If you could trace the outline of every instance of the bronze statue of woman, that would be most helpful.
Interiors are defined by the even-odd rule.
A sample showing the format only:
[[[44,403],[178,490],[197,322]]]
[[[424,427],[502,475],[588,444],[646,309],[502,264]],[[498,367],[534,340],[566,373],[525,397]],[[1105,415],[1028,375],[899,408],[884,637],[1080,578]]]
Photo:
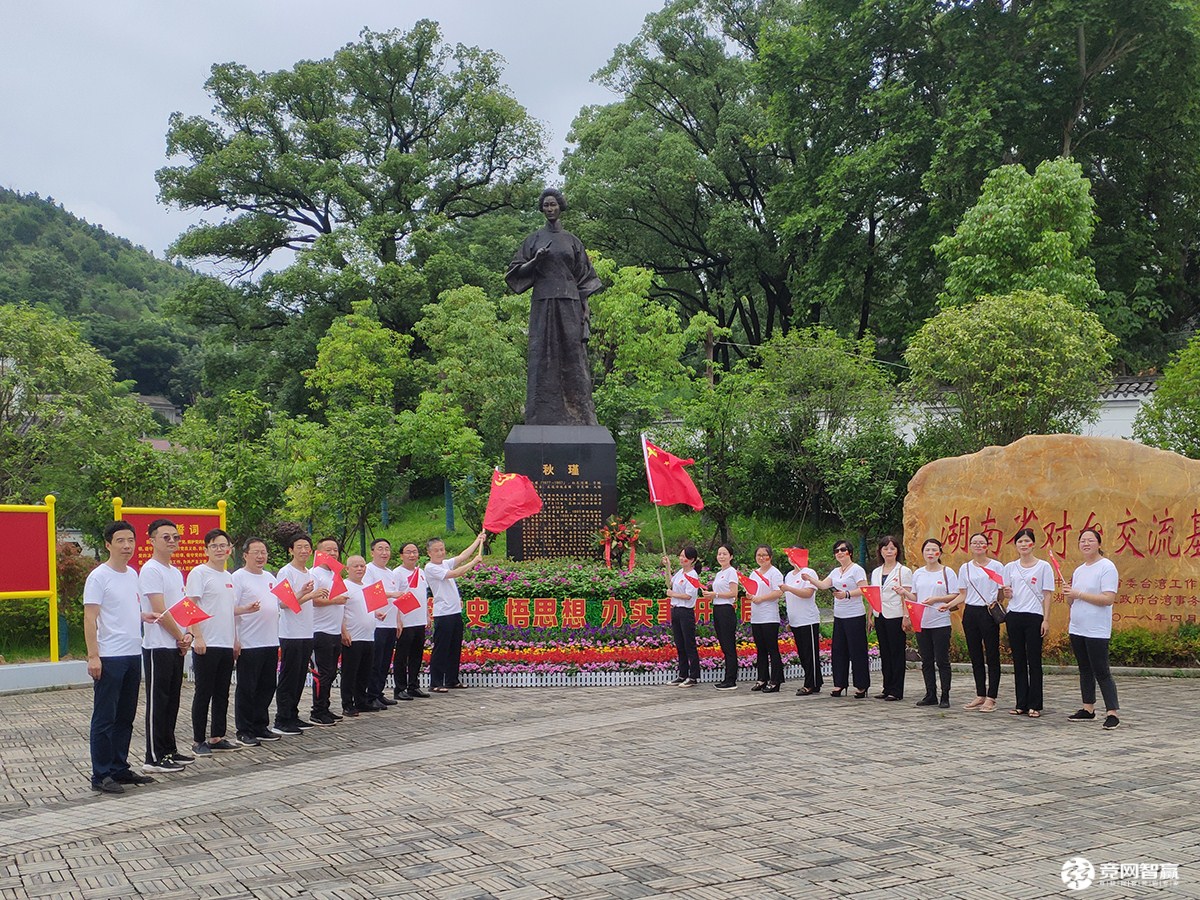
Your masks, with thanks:
[[[525,240],[513,258],[505,277],[509,287],[515,294],[533,288],[529,327],[525,425],[597,425],[586,345],[590,334],[590,311],[587,298],[603,289],[580,239],[563,229],[559,216],[568,209],[561,191],[550,187],[542,192],[538,202],[547,224]]]

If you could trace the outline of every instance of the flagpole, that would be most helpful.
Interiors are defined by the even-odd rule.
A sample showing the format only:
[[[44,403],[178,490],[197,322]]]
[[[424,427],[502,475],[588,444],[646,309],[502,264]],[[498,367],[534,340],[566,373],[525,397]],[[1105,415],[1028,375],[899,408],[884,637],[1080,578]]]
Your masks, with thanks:
[[[652,478],[649,470],[646,435],[642,432],[641,437],[645,471],[646,470],[651,502],[655,509],[658,526],[660,533],[660,540],[663,557],[667,555],[664,532],[661,517],[660,505],[658,505]],[[669,591],[671,584],[669,567],[664,567],[664,577]]]

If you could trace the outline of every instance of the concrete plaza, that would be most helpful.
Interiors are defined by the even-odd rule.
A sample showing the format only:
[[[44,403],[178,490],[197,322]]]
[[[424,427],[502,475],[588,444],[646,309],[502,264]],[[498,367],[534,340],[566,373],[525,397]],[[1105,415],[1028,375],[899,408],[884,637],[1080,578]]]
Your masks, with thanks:
[[[1077,707],[1077,681],[1069,675],[1048,676],[1046,716],[1038,721],[1008,716],[1012,677],[1002,683],[1001,709],[986,715],[960,709],[970,697],[969,676],[957,672],[952,710],[917,709],[919,673],[909,671],[906,702],[795,697],[792,683],[781,694],[719,693],[711,688],[470,689],[415,702],[259,748],[216,756],[115,798],[90,792],[87,744],[90,691],[68,690],[0,697],[0,897],[639,898],[984,898],[1200,896],[1200,811],[1195,784],[1200,683],[1190,679],[1120,678],[1123,725],[1112,733],[1064,719]],[[1064,861],[1079,855],[1093,862],[1098,881],[1083,891],[1067,891],[1061,876]],[[1155,863],[1178,866],[1178,880],[1150,879]],[[143,736],[139,722],[130,759],[141,760]],[[189,734],[187,686],[178,736]]]

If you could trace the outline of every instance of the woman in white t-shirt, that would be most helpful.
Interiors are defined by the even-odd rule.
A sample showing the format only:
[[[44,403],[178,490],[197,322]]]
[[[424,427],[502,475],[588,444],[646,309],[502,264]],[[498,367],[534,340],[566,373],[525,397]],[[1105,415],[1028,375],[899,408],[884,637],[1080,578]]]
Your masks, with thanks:
[[[1050,564],[1034,556],[1035,536],[1031,528],[1021,528],[1013,539],[1019,558],[1004,567],[1004,593],[1009,601],[1005,623],[1013,660],[1016,701],[1009,714],[1040,718],[1043,707],[1042,645],[1048,627],[1049,605],[1055,589],[1055,579]]]
[[[999,601],[999,592],[1003,579],[1003,563],[989,557],[989,539],[984,533],[975,533],[969,537],[969,547],[972,558],[961,566],[958,573],[959,595],[950,608],[963,607],[963,630],[971,662],[977,693],[973,700],[964,705],[963,709],[991,713],[995,708],[1001,671],[999,647],[999,624],[991,617],[990,607]]]
[[[1073,721],[1089,721],[1095,718],[1095,693],[1098,682],[1106,707],[1106,717],[1102,727],[1110,730],[1119,727],[1117,689],[1110,670],[1108,656],[1112,625],[1112,606],[1116,602],[1119,585],[1119,574],[1114,564],[1102,555],[1100,534],[1096,529],[1088,528],[1079,533],[1079,547],[1084,563],[1073,572],[1070,588],[1064,593],[1071,602],[1069,632],[1071,645],[1078,663],[1082,701],[1082,708],[1067,718]]]
[[[727,691],[737,689],[738,662],[737,655],[737,616],[736,609],[739,581],[737,572],[732,565],[732,554],[727,546],[721,545],[715,553],[719,570],[712,580],[711,588],[702,592],[703,596],[712,601],[713,626],[724,660],[724,679],[716,685],[716,690]]]
[[[793,561],[791,571],[787,574],[781,587],[785,594],[788,624],[793,637],[804,674],[804,684],[796,692],[796,696],[809,696],[819,693],[823,684],[820,655],[820,613],[815,600],[816,588],[805,579],[806,574],[816,579],[817,574],[812,568],[799,566]]]
[[[782,595],[783,575],[772,563],[773,552],[768,545],[760,545],[756,548],[755,557],[758,566],[750,575],[751,580],[757,585],[755,593],[750,596],[751,606],[751,629],[756,648],[757,662],[757,681],[752,690],[767,693],[778,692],[784,679],[782,660],[778,640],[780,621],[779,600]]]
[[[853,561],[851,546],[845,541],[837,541],[833,548],[837,564],[826,578],[819,580],[813,576],[805,577],[806,581],[821,589],[834,589],[834,623],[831,656],[832,680],[835,688],[831,691],[831,697],[842,697],[849,683],[852,668],[855,700],[865,698],[870,686],[870,678],[867,645],[867,622],[862,590],[867,584],[867,576],[862,567]]]
[[[870,577],[870,585],[880,588],[881,613],[875,618],[875,628],[878,640],[883,688],[876,698],[894,702],[903,699],[907,649],[905,627],[909,624],[902,596],[897,588],[912,586],[912,570],[898,561],[900,549],[898,542],[893,536],[885,536],[878,543],[880,565],[874,569]]]
[[[671,629],[678,660],[678,675],[670,684],[679,687],[693,687],[699,683],[700,667],[696,638],[695,605],[700,588],[696,570],[697,550],[692,545],[683,548],[678,557],[680,568],[671,579],[666,596],[670,600]],[[669,558],[663,556],[664,568],[669,568]]]
[[[922,555],[926,564],[913,572],[911,588],[900,587],[899,592],[909,602],[923,606],[920,625],[914,619],[913,624],[922,661],[922,671],[926,689],[924,698],[914,705],[921,707],[934,706],[945,709],[950,707],[949,697],[951,682],[949,654],[951,626],[948,604],[958,597],[958,584],[955,572],[941,564],[942,542],[935,538],[929,538],[922,544]],[[938,677],[941,681],[941,695],[939,700],[938,689]]]

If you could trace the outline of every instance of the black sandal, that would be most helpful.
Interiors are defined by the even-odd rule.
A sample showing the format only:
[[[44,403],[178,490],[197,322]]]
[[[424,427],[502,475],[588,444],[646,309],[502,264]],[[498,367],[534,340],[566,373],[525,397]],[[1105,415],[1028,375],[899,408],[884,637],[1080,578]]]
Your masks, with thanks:
[[[836,698],[840,698],[844,695],[845,688],[837,688],[830,691],[830,697]]]
[[[814,695],[820,692],[820,688],[802,687],[796,691],[796,696],[807,696]]]

